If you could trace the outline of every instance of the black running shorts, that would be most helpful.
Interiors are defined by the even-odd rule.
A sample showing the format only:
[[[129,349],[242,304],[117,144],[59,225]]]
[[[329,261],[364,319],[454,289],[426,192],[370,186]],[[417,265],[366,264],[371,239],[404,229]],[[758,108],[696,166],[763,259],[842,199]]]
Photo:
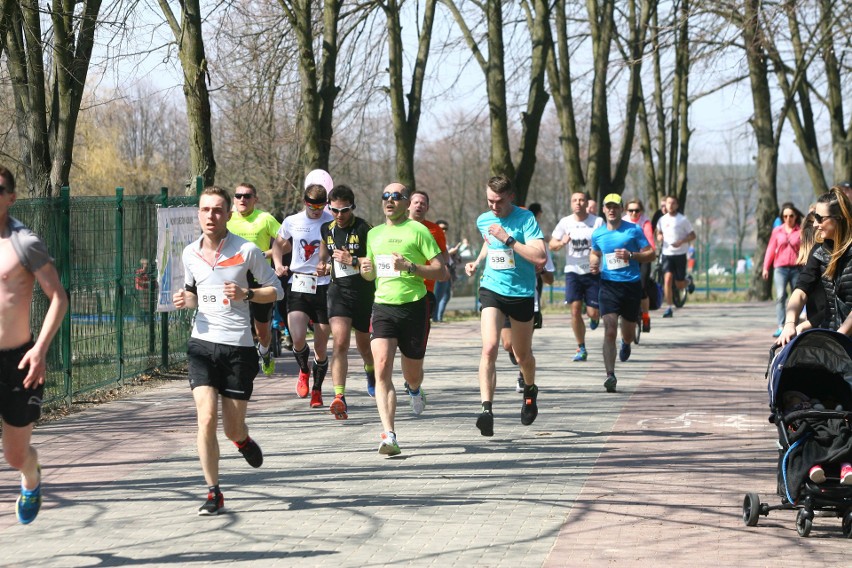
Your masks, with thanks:
[[[290,284],[287,285],[287,305],[288,313],[295,312],[302,312],[307,314],[314,323],[325,324],[329,324],[328,313],[327,296],[329,285],[318,285],[315,294],[310,294],[298,292],[293,292]]]
[[[345,287],[336,285],[333,280],[328,290],[328,318],[341,317],[350,318],[354,329],[361,332],[369,332],[371,315],[374,301],[374,287],[360,289],[356,287]]]
[[[259,372],[259,358],[255,347],[236,346],[219,344],[190,337],[187,350],[189,383],[192,389],[201,386],[215,387],[222,397],[240,400],[249,400],[253,390],[253,381]]]
[[[664,274],[669,272],[673,274],[674,280],[681,282],[686,280],[687,268],[687,256],[685,253],[680,255],[661,255],[661,267]]]
[[[382,339],[392,338],[397,339],[399,348],[403,355],[410,359],[424,359],[430,326],[428,299],[425,297],[417,301],[399,305],[391,305],[375,303],[373,307],[371,325],[371,339]]]
[[[35,422],[40,416],[44,388],[43,384],[31,389],[24,389],[23,380],[27,375],[29,368],[21,370],[17,368],[25,354],[35,344],[31,341],[22,346],[8,350],[0,350],[0,415],[5,422],[14,427],[24,427]]]
[[[614,313],[631,322],[637,322],[640,314],[640,305],[642,293],[641,280],[630,282],[619,282],[601,279],[600,286],[600,296],[599,303],[601,316]]]
[[[479,288],[480,302],[482,308],[494,307],[498,309],[506,316],[520,322],[525,322],[533,319],[535,306],[534,297],[511,297],[503,296],[485,288]]]

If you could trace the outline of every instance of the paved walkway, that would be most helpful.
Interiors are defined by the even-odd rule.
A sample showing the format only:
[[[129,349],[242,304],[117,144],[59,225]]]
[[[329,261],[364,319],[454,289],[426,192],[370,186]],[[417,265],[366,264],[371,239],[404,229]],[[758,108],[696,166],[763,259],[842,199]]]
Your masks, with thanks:
[[[433,327],[426,367],[427,411],[415,418],[401,396],[397,428],[403,455],[385,459],[376,453],[381,427],[373,401],[366,396],[363,378],[350,379],[350,420],[336,422],[326,409],[313,410],[294,394],[294,362],[281,358],[276,376],[257,380],[248,423],[267,456],[263,467],[254,471],[223,437],[221,474],[228,513],[212,518],[195,516],[206,491],[195,451],[194,411],[188,386],[181,380],[128,400],[106,404],[38,428],[35,437],[44,467],[45,503],[37,522],[25,527],[15,523],[13,508],[17,479],[5,464],[0,465],[0,566],[25,566],[213,565],[251,563],[255,566],[372,566],[397,565],[512,566],[761,566],[841,565],[849,553],[837,519],[817,518],[810,539],[798,538],[791,512],[774,512],[754,529],[742,526],[742,494],[751,490],[775,504],[775,430],[766,421],[768,410],[763,376],[774,316],[771,305],[690,305],[669,321],[657,318],[628,363],[617,363],[619,393],[605,394],[600,351],[603,329],[588,334],[589,362],[570,363],[574,348],[567,316],[545,316],[545,327],[536,333],[535,350],[539,362],[540,416],[530,428],[519,425],[520,396],[514,392],[516,371],[501,354],[494,438],[482,438],[474,425],[478,404],[479,329],[476,320]]]

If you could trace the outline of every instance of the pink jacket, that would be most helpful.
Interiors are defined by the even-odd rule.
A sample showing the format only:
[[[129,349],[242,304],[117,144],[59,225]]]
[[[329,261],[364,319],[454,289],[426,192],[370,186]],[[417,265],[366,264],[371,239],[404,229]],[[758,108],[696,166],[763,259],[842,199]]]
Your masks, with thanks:
[[[768,271],[770,267],[787,267],[796,266],[801,242],[801,234],[799,225],[795,226],[790,233],[786,233],[785,226],[782,224],[774,229],[767,247],[764,262],[764,270]]]

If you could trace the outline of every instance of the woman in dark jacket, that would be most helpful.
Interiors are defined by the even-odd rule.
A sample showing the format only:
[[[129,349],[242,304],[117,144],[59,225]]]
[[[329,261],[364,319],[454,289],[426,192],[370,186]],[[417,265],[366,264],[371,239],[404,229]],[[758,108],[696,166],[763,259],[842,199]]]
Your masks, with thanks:
[[[838,185],[818,198],[814,215],[815,225],[822,239],[822,245],[813,248],[807,262],[800,275],[796,287],[787,304],[783,329],[777,343],[783,345],[790,341],[797,333],[796,327],[799,315],[808,301],[809,296],[824,291],[824,306],[816,311],[822,314],[821,322],[810,321],[814,326],[832,329],[852,336],[852,287],[852,205]]]

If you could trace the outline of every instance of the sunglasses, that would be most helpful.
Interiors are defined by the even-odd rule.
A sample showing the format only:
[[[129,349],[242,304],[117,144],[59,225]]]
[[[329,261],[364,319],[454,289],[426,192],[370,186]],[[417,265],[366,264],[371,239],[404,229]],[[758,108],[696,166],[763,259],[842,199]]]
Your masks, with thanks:
[[[253,198],[255,194],[249,193],[238,193],[234,194],[234,199],[246,199]]]
[[[825,220],[830,219],[839,220],[838,216],[831,215],[823,216],[819,214],[814,212],[813,214],[815,222],[820,224],[824,222]]]
[[[350,206],[344,207],[343,208],[339,208],[329,207],[330,211],[335,214],[339,214],[348,212],[354,209],[354,205]]]
[[[320,210],[325,208],[326,204],[324,203],[320,203],[316,204],[305,201],[305,205],[310,209],[315,210]]]
[[[408,196],[401,192],[384,192],[382,195],[382,200],[385,201],[391,200],[396,201],[407,200]]]
[[[627,212],[630,213],[640,213],[643,211],[640,209],[627,209]]]

